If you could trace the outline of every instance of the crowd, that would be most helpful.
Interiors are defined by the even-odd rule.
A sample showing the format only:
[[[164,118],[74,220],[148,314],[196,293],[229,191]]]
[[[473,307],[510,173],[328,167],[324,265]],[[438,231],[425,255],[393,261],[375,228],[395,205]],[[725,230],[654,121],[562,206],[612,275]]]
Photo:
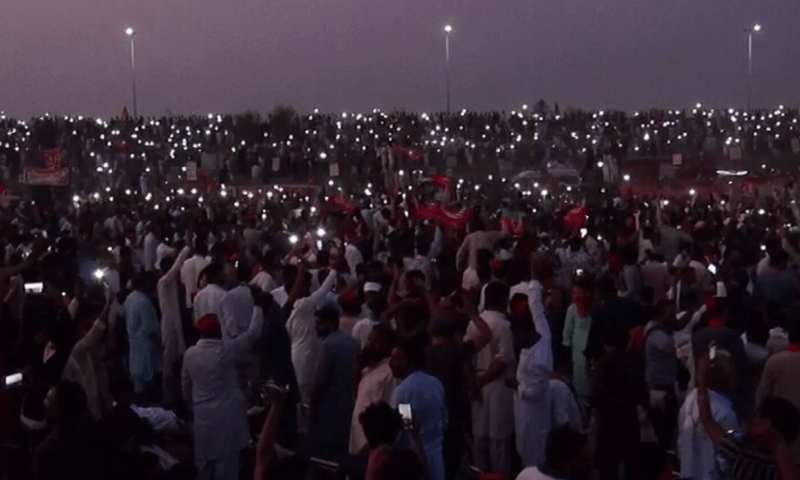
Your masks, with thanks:
[[[441,168],[461,168],[478,166],[528,168],[554,162],[583,166],[588,152],[600,158],[608,153],[616,159],[667,157],[679,152],[686,158],[761,158],[790,153],[800,153],[800,144],[795,144],[798,134],[798,110],[781,107],[773,111],[742,111],[730,109],[655,110],[630,113],[552,109],[541,102],[532,108],[524,106],[518,111],[481,113],[464,111],[451,114],[414,114],[403,112],[348,113],[299,115],[290,108],[279,108],[263,118],[251,112],[234,116],[219,115],[131,119],[127,114],[109,120],[48,115],[25,122],[0,115],[0,166],[6,169],[4,179],[16,179],[25,167],[39,167],[42,163],[41,149],[59,148],[66,163],[77,173],[95,169],[106,176],[100,183],[126,183],[137,187],[139,166],[154,165],[150,175],[156,183],[168,176],[170,168],[179,174],[189,160],[208,170],[220,170],[219,183],[230,183],[231,176],[269,181],[289,177],[305,181],[308,177],[328,175],[330,164],[336,163],[342,173],[366,177],[375,166],[399,162]],[[75,174],[72,187],[93,188],[84,175]]]
[[[588,200],[574,191],[534,196],[469,188],[450,203],[458,182],[445,177],[435,179],[436,192],[407,181],[401,191],[355,177],[357,195],[336,187],[294,192],[267,184],[253,191],[177,192],[158,182],[118,182],[114,166],[84,169],[84,186],[102,184],[102,193],[76,187],[66,195],[55,191],[0,202],[1,257],[0,364],[4,387],[0,395],[0,476],[37,479],[148,478],[290,480],[308,478],[344,478],[373,480],[503,478],[508,480],[585,479],[798,479],[800,395],[794,367],[799,366],[800,222],[794,184],[763,198],[624,198],[605,186]],[[358,140],[367,123],[382,124],[379,137],[392,128],[409,129],[406,145],[419,143],[434,122],[478,136],[489,119],[492,142],[540,116],[525,112],[515,115],[437,117],[375,114],[353,119],[340,134],[332,116],[310,116],[303,125],[316,130],[293,142],[325,144],[335,134]],[[63,152],[91,152],[107,163],[103,135],[141,135],[144,143],[181,131],[223,143],[232,118],[147,121],[52,120],[60,128],[73,123],[75,141],[56,135]],[[592,127],[606,118],[639,136],[642,131],[621,114],[552,114],[529,129],[550,140],[578,123]],[[680,122],[734,122],[719,112],[691,114],[670,114]],[[146,156],[142,162],[119,167],[134,178],[161,161]],[[791,113],[780,108],[774,128],[790,128]],[[379,172],[396,172],[400,165],[386,163]],[[268,123],[261,123],[264,139],[274,134]]]

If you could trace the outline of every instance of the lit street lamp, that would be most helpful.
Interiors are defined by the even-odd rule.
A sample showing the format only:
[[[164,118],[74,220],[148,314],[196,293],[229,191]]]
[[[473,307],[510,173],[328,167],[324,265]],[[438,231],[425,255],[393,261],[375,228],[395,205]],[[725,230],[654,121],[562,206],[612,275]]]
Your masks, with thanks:
[[[752,65],[753,61],[753,34],[758,32],[762,29],[760,24],[756,24],[751,28],[746,28],[745,31],[748,35],[748,71],[747,94],[747,111],[749,112],[751,108],[752,82],[752,77],[753,69]]]
[[[132,80],[133,104],[133,112],[134,118],[138,118],[137,104],[136,85],[135,58],[134,40],[136,32],[133,28],[129,27],[125,31],[126,35],[130,38],[131,52]]]
[[[453,30],[452,26],[448,24],[444,28],[446,36],[445,46],[446,60],[446,103],[447,113],[449,114],[451,110],[450,89],[450,35]]]

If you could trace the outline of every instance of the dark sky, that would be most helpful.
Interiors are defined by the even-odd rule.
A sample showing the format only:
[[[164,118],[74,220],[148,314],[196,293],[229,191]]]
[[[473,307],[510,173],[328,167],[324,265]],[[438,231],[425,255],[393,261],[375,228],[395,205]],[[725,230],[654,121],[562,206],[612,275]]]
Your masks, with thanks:
[[[317,107],[324,111],[406,108],[422,112],[444,108],[444,24],[452,22],[453,109],[513,109],[541,98],[565,107],[638,109],[648,107],[687,107],[697,102],[716,107],[744,106],[747,64],[747,38],[742,29],[759,21],[765,28],[755,37],[753,105],[758,106],[797,105],[797,87],[800,74],[799,0],[219,0],[1,0],[0,5],[0,109],[19,117],[45,113],[116,116],[131,101],[129,45],[123,31],[129,24],[138,30],[136,41],[139,111],[144,114],[230,112],[252,109],[266,111],[277,103],[292,104],[302,111]]]

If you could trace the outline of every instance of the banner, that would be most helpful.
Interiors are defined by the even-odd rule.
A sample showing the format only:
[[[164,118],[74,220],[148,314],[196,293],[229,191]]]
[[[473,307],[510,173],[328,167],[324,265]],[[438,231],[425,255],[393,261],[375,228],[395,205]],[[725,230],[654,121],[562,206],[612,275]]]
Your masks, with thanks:
[[[67,186],[69,183],[69,170],[66,168],[45,169],[35,168],[25,168],[23,174],[23,183],[28,185],[45,186]]]

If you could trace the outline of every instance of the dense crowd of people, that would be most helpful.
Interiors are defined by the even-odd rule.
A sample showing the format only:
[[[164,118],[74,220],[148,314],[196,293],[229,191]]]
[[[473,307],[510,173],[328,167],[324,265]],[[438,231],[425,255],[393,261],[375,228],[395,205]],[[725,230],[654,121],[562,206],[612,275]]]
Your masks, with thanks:
[[[105,151],[137,137],[168,160],[183,143],[216,142],[233,152],[241,142],[226,137],[237,128],[232,117],[141,120],[52,119],[51,137],[70,165],[83,173],[82,188],[56,188],[0,202],[1,271],[0,360],[4,388],[0,395],[0,477],[37,479],[148,478],[290,480],[308,478],[344,478],[373,480],[503,478],[508,480],[583,479],[798,479],[800,396],[794,366],[800,366],[800,244],[800,219],[794,184],[761,198],[635,198],[604,185],[586,199],[577,189],[539,196],[470,187],[456,197],[457,180],[440,175],[429,188],[407,179],[400,190],[364,177],[350,179],[356,193],[334,186],[293,191],[266,183],[249,191],[179,191],[138,177],[161,164],[158,156],[118,167],[103,164],[120,156]],[[258,157],[260,148],[279,148],[280,156],[365,143],[380,164],[379,144],[401,139],[406,153],[439,129],[463,131],[455,142],[494,144],[522,129],[549,142],[564,138],[567,150],[587,157],[584,133],[631,146],[653,120],[714,137],[701,122],[759,130],[757,117],[722,112],[617,114],[529,113],[439,117],[377,113],[340,119],[316,114],[288,126],[313,131],[271,147],[260,140],[241,149]],[[795,113],[780,108],[762,120],[790,136]],[[6,120],[5,141],[22,142],[34,128]],[[402,165],[389,161],[377,171],[397,181]],[[273,138],[277,124],[258,123],[258,138]],[[362,131],[371,125],[380,132],[369,144]],[[80,164],[90,151],[100,165]],[[662,137],[653,129],[650,141],[663,146]]]
[[[277,178],[306,179],[311,176],[328,175],[331,163],[337,164],[342,175],[367,176],[377,166],[400,164],[441,168],[502,167],[527,168],[557,162],[583,167],[586,156],[601,158],[607,154],[620,161],[632,158],[669,157],[677,152],[688,158],[761,158],[800,151],[798,140],[798,110],[781,107],[773,111],[741,111],[730,109],[655,110],[631,113],[551,109],[541,102],[530,109],[527,105],[518,111],[481,113],[464,111],[451,114],[415,114],[404,112],[385,112],[299,115],[290,108],[278,108],[265,118],[251,112],[234,116],[217,115],[131,119],[127,114],[109,120],[48,115],[25,122],[0,115],[0,164],[5,170],[4,179],[16,179],[25,167],[39,167],[42,163],[42,149],[60,148],[65,161],[76,173],[95,169],[108,175],[104,182],[124,182],[137,187],[140,165],[153,165],[151,175],[157,184],[172,168],[180,173],[187,161],[194,161],[210,171],[219,169],[221,183],[230,183],[232,177],[273,181]],[[74,174],[73,187],[94,188],[81,173]]]

